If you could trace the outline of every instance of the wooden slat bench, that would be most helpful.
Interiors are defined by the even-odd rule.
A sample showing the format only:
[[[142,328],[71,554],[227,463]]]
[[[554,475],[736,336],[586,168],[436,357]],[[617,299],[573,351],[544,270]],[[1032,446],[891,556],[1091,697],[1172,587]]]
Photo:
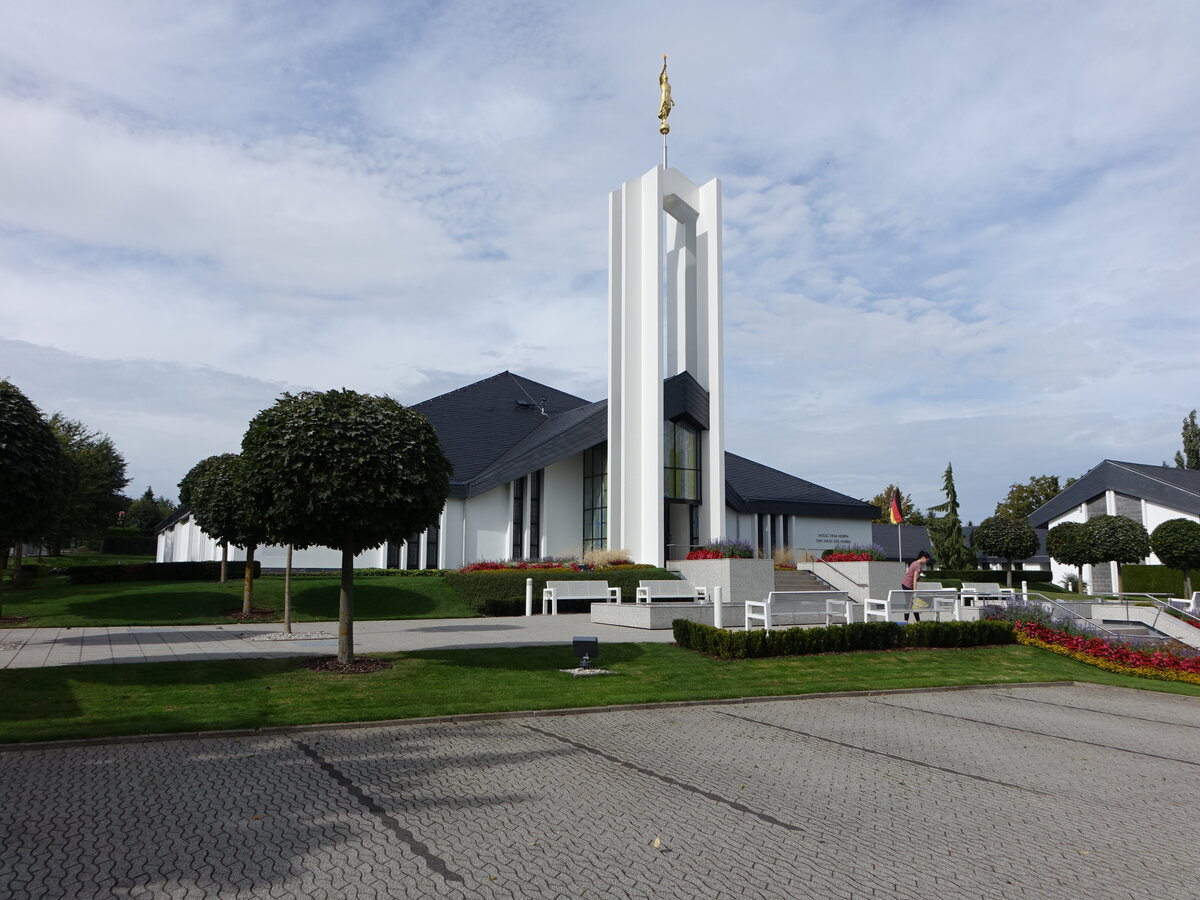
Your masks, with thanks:
[[[782,616],[824,616],[826,626],[832,625],[835,618],[847,624],[851,622],[851,602],[846,591],[772,591],[764,601],[746,601],[745,606],[745,629],[749,630],[757,624],[768,631],[779,624],[778,619]]]
[[[640,580],[635,595],[635,602],[674,601],[703,603],[707,601],[706,587],[697,586],[686,580]]]
[[[547,581],[543,594],[543,607],[542,614],[558,615],[558,600],[588,600],[621,603],[621,587],[610,587],[606,581],[590,580],[572,581]]]

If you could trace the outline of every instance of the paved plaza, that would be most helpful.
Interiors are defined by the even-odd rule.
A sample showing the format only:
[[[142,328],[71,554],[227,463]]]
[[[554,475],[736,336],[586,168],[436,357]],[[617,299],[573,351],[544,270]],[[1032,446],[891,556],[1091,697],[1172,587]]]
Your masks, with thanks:
[[[1200,846],[1193,823],[1200,795],[1200,700],[1090,685],[887,694],[444,722],[9,751],[0,755],[0,883],[5,897],[594,898],[946,898],[1194,898],[1200,894]]]
[[[326,656],[337,654],[337,622],[295,624],[296,633],[326,633],[329,639],[286,641],[253,640],[283,631],[279,623],[238,623],[223,625],[175,626],[156,625],[65,628],[0,628],[0,668],[29,668],[34,667],[301,656]],[[384,620],[359,621],[354,623],[355,653],[366,653],[499,646],[569,645],[574,635],[597,636],[601,642],[672,642],[672,630],[649,630],[592,624],[587,613],[552,616]]]

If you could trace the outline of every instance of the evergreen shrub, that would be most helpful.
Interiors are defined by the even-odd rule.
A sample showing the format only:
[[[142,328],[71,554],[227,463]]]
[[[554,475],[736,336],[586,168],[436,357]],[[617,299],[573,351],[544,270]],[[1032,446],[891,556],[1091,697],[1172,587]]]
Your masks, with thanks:
[[[84,566],[76,566],[68,569],[66,573],[72,584],[94,584],[133,581],[217,581],[220,576],[220,561],[201,561]],[[231,581],[244,578],[245,561],[230,561],[227,565],[227,576]],[[254,577],[259,577],[261,573],[260,563],[256,561],[254,565]]]
[[[157,541],[155,537],[142,534],[137,528],[129,527],[110,527],[105,530],[101,541],[100,552],[104,554],[127,554],[133,556],[154,556],[157,551]]]
[[[1131,593],[1149,593],[1170,594],[1174,597],[1184,597],[1184,578],[1182,572],[1162,565],[1127,564],[1122,566],[1122,586],[1125,591]]]
[[[920,622],[903,626],[895,623],[875,622],[812,628],[796,628],[734,632],[680,619],[673,622],[673,632],[677,645],[725,660],[766,657],[808,655],[826,653],[930,647],[966,647],[1015,643],[1012,623],[990,621],[960,622]]]
[[[679,574],[651,566],[631,566],[592,571],[573,571],[569,569],[504,569],[467,572],[450,570],[444,577],[462,600],[478,612],[487,616],[508,616],[523,615],[525,610],[525,582],[528,577],[533,579],[535,611],[540,611],[542,594],[547,581],[606,581],[611,587],[621,587],[623,599],[632,602],[640,580],[675,580]],[[560,612],[589,612],[592,600],[560,601],[558,607]]]

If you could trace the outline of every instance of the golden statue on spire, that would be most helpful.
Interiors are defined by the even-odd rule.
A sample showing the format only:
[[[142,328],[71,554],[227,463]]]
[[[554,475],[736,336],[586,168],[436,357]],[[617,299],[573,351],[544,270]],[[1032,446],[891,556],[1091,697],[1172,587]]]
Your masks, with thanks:
[[[670,127],[666,120],[675,104],[671,95],[671,88],[667,74],[667,55],[663,54],[663,66],[659,76],[659,80],[661,95],[658,117],[660,121],[660,133],[664,135],[669,134]]]

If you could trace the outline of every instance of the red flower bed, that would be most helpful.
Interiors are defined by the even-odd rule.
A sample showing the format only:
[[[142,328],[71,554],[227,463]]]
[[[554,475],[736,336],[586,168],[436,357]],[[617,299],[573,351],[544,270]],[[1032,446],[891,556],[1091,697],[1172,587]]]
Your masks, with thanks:
[[[532,563],[528,562],[511,563],[488,561],[484,561],[471,564],[458,570],[462,572],[523,570],[550,570],[573,571],[582,571],[586,568],[574,563],[568,565],[550,562],[543,563],[539,562]]]
[[[1066,634],[1033,622],[1022,622],[1014,624],[1014,631],[1019,643],[1040,647],[1115,672],[1140,676],[1200,683],[1200,657],[1184,656],[1162,650],[1144,651],[1110,643],[1105,639]]]
[[[689,552],[686,557],[687,560],[720,559],[724,558],[720,551],[711,549],[701,548]]]
[[[873,558],[871,553],[863,551],[839,551],[826,554],[822,556],[823,561],[830,562],[842,562],[871,561]]]

